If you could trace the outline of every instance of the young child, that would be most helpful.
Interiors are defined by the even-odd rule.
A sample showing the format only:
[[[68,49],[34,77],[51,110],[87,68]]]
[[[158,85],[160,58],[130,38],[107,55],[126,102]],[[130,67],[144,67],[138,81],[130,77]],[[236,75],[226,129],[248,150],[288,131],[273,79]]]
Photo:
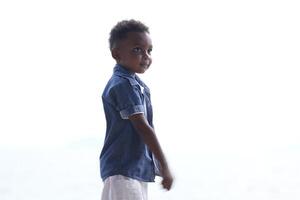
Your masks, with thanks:
[[[141,80],[136,73],[144,73],[149,67],[152,61],[151,57],[152,45],[148,27],[139,21],[131,20],[125,20],[116,24],[111,31],[109,41],[112,56],[116,61],[113,74],[105,88],[102,97],[107,126],[104,144],[100,157],[100,168],[102,180],[104,181],[104,186],[102,194],[102,200],[147,200],[147,182],[154,182],[155,175],[162,176],[162,186],[169,191],[173,182],[173,178],[170,172],[168,165],[153,128],[152,119],[152,110],[150,98],[150,90]]]

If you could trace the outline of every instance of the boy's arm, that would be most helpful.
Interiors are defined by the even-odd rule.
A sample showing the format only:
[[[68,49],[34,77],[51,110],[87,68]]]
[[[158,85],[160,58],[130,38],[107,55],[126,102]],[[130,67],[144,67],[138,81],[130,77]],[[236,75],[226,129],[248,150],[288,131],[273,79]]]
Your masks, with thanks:
[[[145,118],[143,113],[140,113],[129,116],[129,119],[135,128],[142,138],[144,142],[149,148],[159,162],[160,164],[163,181],[162,182],[163,187],[168,190],[171,188],[173,182],[173,178],[171,174],[165,157],[159,143],[154,131],[154,129],[150,126]]]

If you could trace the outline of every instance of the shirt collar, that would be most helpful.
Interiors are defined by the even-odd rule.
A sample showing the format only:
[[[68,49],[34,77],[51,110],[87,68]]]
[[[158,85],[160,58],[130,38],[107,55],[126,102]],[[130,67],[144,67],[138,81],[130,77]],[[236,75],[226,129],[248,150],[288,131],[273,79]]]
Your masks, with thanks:
[[[126,68],[119,64],[116,64],[114,68],[114,74],[121,77],[125,78],[129,81],[131,85],[139,85],[143,87],[147,91],[149,91],[149,89],[143,82],[135,73],[128,70]]]
[[[117,75],[119,75],[123,77],[126,77],[135,79],[135,75],[136,77],[135,73],[131,72],[121,65],[120,64],[116,64],[114,68],[114,73]]]
[[[114,75],[115,75],[125,78],[129,81],[131,85],[138,85],[138,83],[136,79],[136,74],[132,72],[131,72],[121,65],[120,64],[116,64],[114,68]]]

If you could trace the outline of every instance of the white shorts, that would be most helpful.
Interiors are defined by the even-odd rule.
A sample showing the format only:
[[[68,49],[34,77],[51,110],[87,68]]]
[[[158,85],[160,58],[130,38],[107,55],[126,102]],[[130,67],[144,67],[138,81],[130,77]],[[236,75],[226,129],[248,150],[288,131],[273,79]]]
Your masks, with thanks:
[[[140,181],[120,175],[115,175],[109,177],[105,179],[102,194],[102,200],[146,200],[148,199],[147,190],[147,182],[144,182]]]

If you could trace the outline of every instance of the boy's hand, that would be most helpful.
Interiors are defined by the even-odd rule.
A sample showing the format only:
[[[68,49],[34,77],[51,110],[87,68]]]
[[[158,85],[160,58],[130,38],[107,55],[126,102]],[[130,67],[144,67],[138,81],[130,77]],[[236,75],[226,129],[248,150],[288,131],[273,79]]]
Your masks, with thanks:
[[[168,169],[165,170],[163,170],[162,175],[162,177],[163,179],[161,183],[164,189],[169,190],[171,189],[173,182],[173,177]]]

